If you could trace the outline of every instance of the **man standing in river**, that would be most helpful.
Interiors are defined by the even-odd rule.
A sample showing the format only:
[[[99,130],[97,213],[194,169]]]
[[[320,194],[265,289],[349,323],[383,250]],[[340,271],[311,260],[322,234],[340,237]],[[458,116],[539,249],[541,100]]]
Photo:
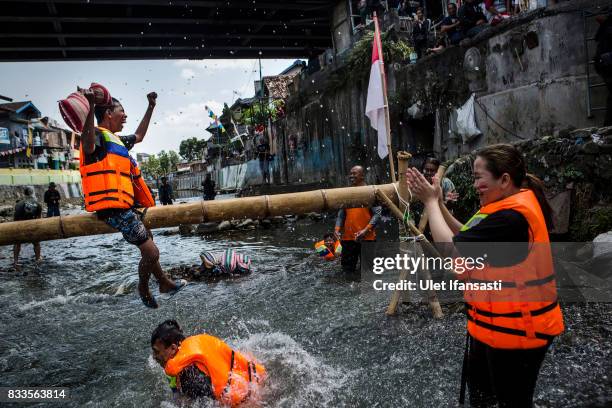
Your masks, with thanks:
[[[361,241],[375,241],[376,237],[375,228],[381,217],[381,206],[375,206],[370,208],[352,208],[340,209],[338,213],[335,228],[336,238],[341,239],[342,253],[342,260],[341,258],[342,269],[345,274],[354,274],[361,254]],[[365,169],[361,166],[355,166],[350,170],[349,179],[353,187],[366,186],[365,177]]]
[[[153,92],[147,95],[148,107],[144,116],[134,134],[125,136],[118,136],[114,133],[122,131],[127,116],[120,102],[113,98],[112,104],[108,106],[94,105],[94,94],[90,89],[82,91],[91,104],[81,137],[81,163],[80,167],[86,210],[97,213],[98,217],[115,229],[121,232],[126,241],[138,247],[141,253],[141,259],[138,270],[139,276],[138,291],[142,301],[149,308],[158,308],[157,302],[149,289],[149,281],[151,273],[158,279],[160,293],[174,293],[186,285],[186,281],[174,282],[163,271],[159,262],[159,251],[135,208],[153,206],[154,201],[134,161],[127,152],[136,144],[144,140],[156,102],[157,94]],[[94,127],[94,114],[99,125]]]

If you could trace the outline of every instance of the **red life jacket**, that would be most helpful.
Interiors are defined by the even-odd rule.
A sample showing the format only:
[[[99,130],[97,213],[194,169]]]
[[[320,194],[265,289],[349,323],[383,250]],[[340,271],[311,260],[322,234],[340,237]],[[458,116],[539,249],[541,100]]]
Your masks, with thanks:
[[[523,190],[511,196],[484,206],[463,226],[462,231],[467,230],[489,215],[502,210],[512,209],[523,215],[528,222],[530,234],[530,246],[527,257],[519,264],[508,267],[492,267],[487,265],[482,269],[470,269],[465,276],[466,282],[489,282],[502,281],[502,289],[498,291],[466,290],[463,295],[467,303],[468,331],[472,337],[494,348],[509,349],[528,349],[541,347],[565,330],[562,315],[557,299],[556,283],[548,233],[544,217],[536,197],[531,190]]]

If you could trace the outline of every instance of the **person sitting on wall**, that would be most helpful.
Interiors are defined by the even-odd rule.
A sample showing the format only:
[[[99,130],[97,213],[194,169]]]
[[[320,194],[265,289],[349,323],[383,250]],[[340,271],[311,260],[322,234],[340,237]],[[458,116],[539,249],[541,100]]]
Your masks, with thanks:
[[[324,239],[320,241],[315,244],[315,250],[319,256],[329,261],[336,259],[341,257],[342,251],[342,246],[339,240],[332,233],[328,233],[323,236]]]
[[[436,54],[442,52],[446,47],[446,41],[444,37],[440,37],[437,41],[435,47],[426,49],[426,55]]]
[[[487,18],[488,22],[491,26],[495,26],[505,19],[510,18],[510,8],[506,0],[484,0],[484,7],[485,13],[484,13]]]
[[[448,16],[443,19],[441,23],[441,32],[446,34],[451,45],[457,45],[463,38],[463,32],[460,20],[457,15],[457,6],[453,3],[449,3],[447,7]]]
[[[192,399],[207,398],[214,399],[224,406],[236,406],[247,400],[265,379],[266,371],[263,365],[239,352],[233,349],[220,339],[208,334],[200,334],[186,337],[176,320],[166,320],[155,328],[151,336],[151,345],[153,357],[164,370],[168,380],[171,390],[183,398]]]
[[[476,0],[465,0],[465,1],[458,11],[458,15],[465,37],[472,38],[478,34],[487,27],[487,21],[485,16]]]
[[[32,187],[28,186],[24,190],[24,198],[16,203],[14,211],[14,221],[21,221],[41,218],[42,214],[42,206],[38,203],[34,197],[34,191]],[[15,270],[19,271],[20,267],[18,261],[21,248],[21,244],[18,243],[13,246],[14,259],[14,263],[13,263]],[[32,242],[34,249],[36,262],[41,261],[41,248],[39,242]]]
[[[167,181],[167,177],[162,177],[161,180],[162,184],[159,187],[158,192],[159,196],[159,200],[162,205],[173,205],[173,192],[172,187]]]
[[[47,205],[47,217],[60,216],[60,203],[61,197],[59,192],[56,188],[56,184],[50,181],[48,190],[44,193],[44,201]]]

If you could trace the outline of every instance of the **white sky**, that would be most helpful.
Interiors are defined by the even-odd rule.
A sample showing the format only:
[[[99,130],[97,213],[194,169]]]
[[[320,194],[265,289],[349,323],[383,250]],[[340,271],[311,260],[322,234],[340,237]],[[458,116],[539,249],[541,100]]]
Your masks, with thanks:
[[[252,97],[254,93],[253,81],[259,78],[259,65],[257,60],[168,60],[122,61],[52,62],[34,62],[0,63],[0,94],[11,98],[15,101],[31,100],[44,116],[48,116],[63,124],[56,102],[76,90],[77,85],[85,88],[92,82],[97,82],[107,87],[113,96],[121,101],[128,116],[123,135],[135,130],[146,109],[147,103],[146,94],[152,90],[158,93],[157,106],[145,140],[134,148],[133,152],[157,153],[161,150],[178,150],[181,140],[193,137],[203,138],[209,135],[205,130],[211,122],[203,108],[206,104],[219,116],[222,112],[223,102],[230,104],[239,97]],[[262,59],[262,76],[277,75],[295,60],[270,60]]]

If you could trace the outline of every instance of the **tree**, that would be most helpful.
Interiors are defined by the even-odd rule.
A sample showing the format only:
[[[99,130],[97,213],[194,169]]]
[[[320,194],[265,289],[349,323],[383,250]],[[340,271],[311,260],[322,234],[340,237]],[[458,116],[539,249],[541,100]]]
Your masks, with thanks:
[[[163,150],[161,151],[160,151],[158,155],[159,163],[160,170],[162,175],[166,175],[171,171],[170,164],[170,159],[168,153],[167,153]]]
[[[160,177],[161,173],[160,163],[158,158],[154,155],[151,155],[142,165],[142,172],[147,175],[151,177],[156,179]]]
[[[202,158],[203,152],[206,145],[206,141],[198,139],[194,137],[192,138],[183,140],[180,145],[179,152],[180,156],[186,160],[191,162]]]
[[[169,154],[169,158],[171,171],[175,171],[177,170],[177,166],[180,161],[180,157],[179,156],[175,151],[171,150],[168,154]]]

